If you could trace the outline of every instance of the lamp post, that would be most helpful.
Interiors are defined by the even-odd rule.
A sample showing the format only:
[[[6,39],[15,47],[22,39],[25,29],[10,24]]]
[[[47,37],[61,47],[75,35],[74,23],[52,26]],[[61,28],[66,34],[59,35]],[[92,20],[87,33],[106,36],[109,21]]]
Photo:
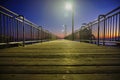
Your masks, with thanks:
[[[72,40],[74,40],[74,6],[71,4],[70,3],[66,3],[66,10],[68,10],[72,11]]]
[[[67,35],[67,25],[63,25],[64,29],[64,39]]]
[[[74,11],[72,9],[72,40],[74,40]]]

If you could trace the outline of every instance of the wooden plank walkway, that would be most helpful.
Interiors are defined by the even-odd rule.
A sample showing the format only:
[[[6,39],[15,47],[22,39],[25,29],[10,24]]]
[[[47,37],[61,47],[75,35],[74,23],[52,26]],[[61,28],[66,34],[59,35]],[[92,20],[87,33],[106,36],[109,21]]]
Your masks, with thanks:
[[[120,79],[120,50],[119,48],[111,47],[99,46],[92,44],[85,43],[79,42],[70,41],[66,40],[57,40],[55,41],[47,42],[34,44],[32,45],[28,45],[24,47],[19,47],[3,49],[0,50],[0,80],[116,80]]]

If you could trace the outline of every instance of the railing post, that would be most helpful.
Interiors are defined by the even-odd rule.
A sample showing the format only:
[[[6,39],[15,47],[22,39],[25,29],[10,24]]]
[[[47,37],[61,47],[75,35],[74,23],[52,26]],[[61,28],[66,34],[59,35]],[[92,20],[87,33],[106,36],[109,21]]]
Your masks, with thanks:
[[[3,42],[6,42],[5,35],[6,25],[5,24],[6,20],[4,15],[3,18],[3,33],[4,37],[3,38]]]
[[[79,30],[79,40],[81,43],[81,27]]]
[[[0,44],[2,41],[2,14],[0,12],[0,37],[1,39]]]
[[[11,24],[10,22],[10,42],[12,42],[12,16],[10,19]]]
[[[25,36],[24,23],[24,16],[23,15],[19,15],[15,17],[18,18],[22,19],[23,23],[22,22],[23,30],[23,48],[25,45]],[[17,38],[18,36],[18,31],[17,33]],[[18,28],[18,24],[17,22],[17,26]]]
[[[49,40],[51,40],[50,33],[49,31]]]
[[[19,24],[17,19],[17,41],[19,41],[18,38],[18,33],[19,31],[18,30]]]
[[[104,36],[103,41],[103,46],[105,46],[105,33],[106,27],[105,29],[106,20],[105,22],[106,17],[107,16],[103,15],[104,19],[104,34],[103,38]]]
[[[25,29],[24,26],[25,28],[24,21],[24,16],[22,15],[18,15],[22,18],[23,22],[23,47],[25,47]]]
[[[39,41],[39,27],[38,29],[38,43]]]
[[[9,24],[8,23],[9,18],[10,17],[6,16],[6,23],[7,21],[6,26],[6,41],[8,46],[9,42],[9,33],[7,32],[9,32],[8,28],[7,28]]]
[[[33,37],[32,35],[33,38],[33,42],[34,40],[34,26],[33,29]]]
[[[88,23],[90,24],[89,28],[90,26],[90,43],[92,43],[92,22]]]
[[[30,31],[31,35],[31,39],[33,42],[33,36],[32,32],[33,34],[32,27],[32,22],[30,26],[31,27]],[[32,42],[31,43],[32,45]]]
[[[120,41],[120,11],[119,13],[119,23],[118,21],[119,25],[118,24],[119,28],[118,33],[118,39],[119,37],[118,41]]]
[[[104,21],[105,19],[105,15],[99,15],[98,18],[98,47],[100,44],[99,45],[100,41],[99,38],[100,40],[100,34],[99,36],[100,32],[100,19],[103,18],[104,18]],[[103,45],[105,45],[105,41],[104,43],[105,37],[105,21],[104,22],[104,34]]]
[[[17,41],[19,41],[19,30],[18,29],[19,25],[19,21],[17,19],[18,17],[19,19],[20,15],[16,17],[17,22]]]
[[[40,34],[41,32],[40,38],[41,36],[41,42],[42,44],[42,26],[38,26],[41,28],[40,30],[41,30]]]
[[[99,45],[99,32],[100,22],[100,18],[101,16],[99,14],[98,19],[98,47]]]

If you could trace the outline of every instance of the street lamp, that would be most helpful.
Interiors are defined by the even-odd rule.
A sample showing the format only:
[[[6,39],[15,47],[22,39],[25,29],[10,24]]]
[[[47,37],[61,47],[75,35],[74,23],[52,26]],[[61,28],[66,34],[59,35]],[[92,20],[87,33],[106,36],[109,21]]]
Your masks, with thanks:
[[[67,2],[65,8],[68,10],[72,10],[72,6],[73,8],[72,4],[68,3]]]
[[[70,3],[66,3],[66,7],[65,5],[66,10],[72,11],[72,40],[74,40],[74,6]]]

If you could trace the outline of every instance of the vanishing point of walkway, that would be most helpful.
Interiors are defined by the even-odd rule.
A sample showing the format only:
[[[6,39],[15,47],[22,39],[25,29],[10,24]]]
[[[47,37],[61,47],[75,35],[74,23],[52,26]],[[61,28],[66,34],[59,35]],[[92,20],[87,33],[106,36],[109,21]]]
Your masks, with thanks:
[[[47,42],[34,44],[30,45],[26,45],[25,47],[18,47],[5,49],[1,49],[0,52],[0,80],[116,80],[120,79],[120,52],[119,48],[100,46],[99,46],[92,44],[85,43],[72,41],[64,40],[55,40],[57,41],[53,41]]]

